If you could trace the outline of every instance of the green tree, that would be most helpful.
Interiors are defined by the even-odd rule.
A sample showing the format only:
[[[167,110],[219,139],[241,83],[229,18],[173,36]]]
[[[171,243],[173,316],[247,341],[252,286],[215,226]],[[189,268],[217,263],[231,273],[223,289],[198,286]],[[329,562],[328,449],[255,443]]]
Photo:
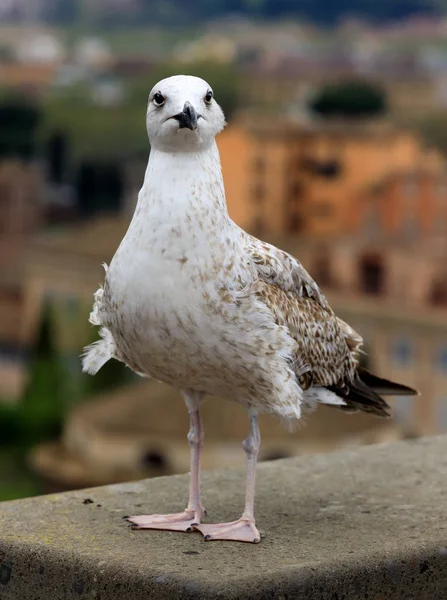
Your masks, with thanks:
[[[7,447],[14,445],[20,437],[21,433],[20,426],[19,412],[16,404],[5,403],[2,398],[0,401],[0,448],[4,446]]]
[[[77,163],[81,158],[95,161],[114,158],[120,160],[143,152],[147,154],[149,146],[145,125],[145,105],[147,101],[147,97],[136,104],[133,99],[126,98],[122,106],[106,107],[94,104],[88,86],[80,85],[71,87],[66,90],[53,92],[44,99],[44,118],[39,131],[41,143],[44,144],[54,130],[61,131],[66,137],[68,147],[70,151],[70,163]]]
[[[316,93],[309,103],[309,107],[312,112],[324,118],[343,118],[354,119],[378,117],[386,112],[387,108],[387,103],[385,94],[381,88],[371,83],[358,80],[348,80],[335,83],[331,83],[324,86]]]
[[[29,381],[21,403],[19,409],[21,432],[23,444],[28,447],[45,440],[57,437],[61,429],[65,403],[63,398],[64,384],[64,373],[55,348],[51,306],[46,306],[43,312],[39,334],[31,362]]]
[[[46,144],[46,153],[48,164],[48,176],[50,181],[57,183],[62,183],[67,173],[68,167],[68,143],[66,133],[59,130],[55,130],[51,134]]]
[[[41,116],[40,110],[37,106],[27,102],[22,99],[10,96],[3,98],[0,103],[0,157],[9,156],[19,156],[23,158],[29,158],[35,154],[36,150],[36,135]]]

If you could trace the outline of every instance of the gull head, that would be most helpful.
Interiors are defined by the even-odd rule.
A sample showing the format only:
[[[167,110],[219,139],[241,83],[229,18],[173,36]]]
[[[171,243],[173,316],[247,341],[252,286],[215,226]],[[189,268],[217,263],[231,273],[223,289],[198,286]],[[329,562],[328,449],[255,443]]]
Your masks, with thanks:
[[[152,148],[170,152],[197,152],[212,144],[215,137],[223,128],[225,124],[225,118],[222,110],[215,100],[212,88],[207,82],[200,78],[192,76],[176,75],[162,80],[156,84],[150,92],[146,120],[148,134]]]

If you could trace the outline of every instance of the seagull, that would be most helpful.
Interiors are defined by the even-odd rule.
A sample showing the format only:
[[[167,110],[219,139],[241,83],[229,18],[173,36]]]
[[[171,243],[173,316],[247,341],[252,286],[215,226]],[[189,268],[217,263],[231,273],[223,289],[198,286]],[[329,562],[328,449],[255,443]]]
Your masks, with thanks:
[[[178,531],[200,531],[206,540],[224,540],[257,543],[261,540],[254,518],[255,471],[260,444],[258,414],[270,413],[291,424],[320,402],[347,411],[365,411],[383,417],[389,416],[390,408],[380,395],[415,395],[416,390],[378,377],[359,365],[362,337],[334,314],[321,290],[297,259],[287,253],[248,234],[232,221],[227,210],[219,153],[215,139],[225,126],[225,118],[209,84],[198,77],[179,75],[160,80],[150,92],[145,123],[152,149],[132,221],[106,272],[104,284],[95,294],[90,322],[100,327],[100,339],[83,350],[83,371],[94,375],[110,358],[118,359],[140,375],[170,384],[182,394],[190,416],[190,488],[188,506],[180,513],[124,517],[137,529],[158,529]],[[228,523],[202,524],[205,513],[200,494],[200,463],[204,436],[200,408],[205,393],[238,401],[248,412],[249,432],[243,446],[246,456],[246,505],[240,518]]]

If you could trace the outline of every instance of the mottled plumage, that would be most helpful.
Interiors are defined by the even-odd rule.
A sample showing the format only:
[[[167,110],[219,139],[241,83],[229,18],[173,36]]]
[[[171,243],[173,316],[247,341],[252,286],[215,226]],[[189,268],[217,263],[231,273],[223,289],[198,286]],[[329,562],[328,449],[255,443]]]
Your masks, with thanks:
[[[259,446],[257,413],[269,412],[286,419],[299,419],[303,408],[310,408],[319,402],[347,409],[361,409],[385,415],[388,407],[375,391],[362,382],[357,358],[363,340],[351,327],[336,317],[318,286],[298,261],[288,254],[247,234],[230,219],[227,211],[218,150],[214,138],[224,126],[224,116],[205,81],[192,77],[179,76],[162,81],[151,92],[147,114],[147,126],[152,147],[149,162],[133,219],[106,273],[104,287],[96,292],[91,322],[101,327],[101,340],[86,349],[83,361],[85,371],[95,373],[110,357],[122,361],[137,373],[171,384],[182,392],[191,415],[191,494],[188,509],[179,515],[132,517],[132,522],[141,527],[180,529],[200,521],[202,513],[198,492],[198,475],[202,432],[199,414],[200,401],[205,393],[233,399],[241,403],[250,414],[250,434],[244,445],[248,460],[247,505],[243,517],[235,523],[216,526],[208,535],[247,541],[259,541],[252,513],[254,467]],[[200,525],[199,529],[205,534],[211,526]],[[370,375],[370,383],[384,386]]]

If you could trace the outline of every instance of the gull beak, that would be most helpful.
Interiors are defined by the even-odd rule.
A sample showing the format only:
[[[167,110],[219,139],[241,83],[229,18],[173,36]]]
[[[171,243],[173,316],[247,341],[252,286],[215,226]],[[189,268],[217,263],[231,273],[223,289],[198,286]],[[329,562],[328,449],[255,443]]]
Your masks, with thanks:
[[[172,117],[179,122],[179,129],[186,128],[190,129],[192,131],[196,131],[197,127],[198,116],[193,106],[187,101],[184,105],[182,112]]]

